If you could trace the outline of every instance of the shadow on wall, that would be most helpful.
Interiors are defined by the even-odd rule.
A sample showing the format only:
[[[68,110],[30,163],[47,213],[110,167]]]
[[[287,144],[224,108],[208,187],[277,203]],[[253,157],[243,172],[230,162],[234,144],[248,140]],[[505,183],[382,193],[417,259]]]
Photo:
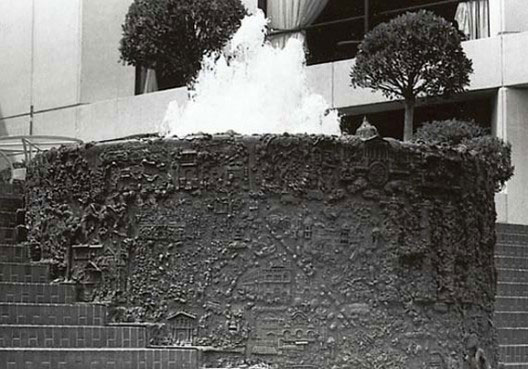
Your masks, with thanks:
[[[3,115],[1,105],[0,106],[0,136],[4,136],[8,134],[7,132],[6,123],[5,125],[5,120],[3,119]]]
[[[8,134],[8,133],[5,121],[3,117],[2,109],[0,104],[0,137],[9,135]],[[0,173],[8,168],[9,168],[9,164],[3,156],[1,156],[0,159]]]

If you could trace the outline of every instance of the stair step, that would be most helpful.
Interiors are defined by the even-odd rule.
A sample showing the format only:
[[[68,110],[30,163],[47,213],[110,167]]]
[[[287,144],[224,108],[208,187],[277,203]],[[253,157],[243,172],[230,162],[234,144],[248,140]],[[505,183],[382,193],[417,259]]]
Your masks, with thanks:
[[[528,226],[526,225],[507,223],[496,223],[496,230],[498,234],[509,233],[524,233],[528,234]]]
[[[14,282],[37,283],[45,283],[49,281],[49,265],[45,264],[17,263],[0,263],[0,282]]]
[[[498,232],[497,235],[496,243],[502,245],[522,245],[528,247],[528,233],[522,232],[508,232],[506,233]]]
[[[22,197],[12,196],[4,196],[0,195],[0,211],[15,212],[19,209],[24,208],[24,201]]]
[[[21,263],[29,261],[28,249],[26,246],[12,245],[0,245],[0,262],[8,262]]]
[[[517,282],[519,283],[524,282],[528,282],[528,269],[506,268],[497,268],[497,278],[499,282]]]
[[[13,183],[0,183],[0,194],[3,196],[11,195],[22,196],[21,194],[23,191],[23,186]]]
[[[16,235],[15,228],[11,227],[0,227],[0,243],[4,243],[11,244],[16,243]]]
[[[528,297],[528,283],[507,282],[503,282],[499,281],[497,284],[497,295],[501,296],[520,297]]]
[[[104,325],[106,321],[107,309],[105,305],[97,304],[86,304],[82,303],[72,304],[42,304],[10,303],[0,303],[0,324],[37,325],[81,325],[85,326],[98,325]]]
[[[63,304],[74,303],[76,299],[76,288],[73,284],[25,283],[0,282],[0,298],[1,302],[23,303],[46,303]]]
[[[0,348],[0,368],[12,369],[27,368],[66,369],[133,369],[198,369],[198,350],[191,348],[172,348],[116,349],[100,348],[90,349],[86,348],[66,349],[38,349],[16,348]]]
[[[5,227],[12,227],[16,226],[17,222],[17,216],[16,212],[8,211],[0,211],[0,226]]]
[[[494,315],[494,321],[496,326],[500,328],[501,327],[528,327],[528,312],[512,312],[496,311]]]
[[[499,347],[499,353],[500,361],[505,363],[512,364],[528,364],[528,345],[524,344],[512,345],[504,345],[500,344]]]
[[[516,245],[501,245],[497,244],[496,247],[495,252],[496,256],[508,256],[513,257],[528,258],[528,247],[524,246]]]
[[[497,268],[516,269],[528,269],[528,257],[510,256],[497,255],[495,258],[495,264]]]
[[[11,347],[66,348],[145,348],[148,343],[147,338],[147,332],[145,326],[123,326],[119,325],[111,326],[72,326],[42,325],[0,325],[0,347]]]
[[[498,342],[502,345],[523,345],[528,343],[528,328],[518,327],[512,327],[508,328],[497,328],[498,338]]]
[[[509,312],[515,311],[516,312],[528,312],[528,297],[522,297],[504,296],[496,295],[495,308],[496,311]]]

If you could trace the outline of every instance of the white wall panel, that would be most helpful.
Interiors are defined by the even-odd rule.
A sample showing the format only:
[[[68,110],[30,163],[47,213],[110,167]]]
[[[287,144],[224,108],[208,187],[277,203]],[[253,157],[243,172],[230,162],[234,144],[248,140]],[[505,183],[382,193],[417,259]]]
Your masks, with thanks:
[[[511,33],[528,31],[528,1],[524,0],[502,0],[502,17],[503,27],[502,31],[506,33]],[[493,7],[490,9],[490,13],[494,10]],[[492,2],[498,0],[491,0]]]
[[[471,82],[468,90],[472,91],[477,90],[497,88],[501,86],[503,77],[501,41],[500,37],[488,38],[464,42],[464,49],[469,59],[473,60],[473,65],[474,73],[470,76]],[[359,88],[354,89],[350,85],[350,73],[351,69],[354,64],[354,60],[346,60],[342,61],[334,62],[333,75],[333,87],[334,107],[339,108],[375,104],[388,101],[380,92],[373,92],[369,89]],[[524,33],[518,36],[514,35],[504,36],[505,38],[516,36],[528,40],[528,33]],[[315,88],[317,92],[324,93],[321,89],[322,85],[317,84]],[[316,81],[325,80],[311,75],[311,80]],[[522,68],[524,64],[518,64],[517,68]],[[311,73],[316,73],[318,72],[315,68]],[[526,53],[525,49],[517,52]],[[512,60],[518,63],[518,58]],[[323,69],[318,73],[324,73]]]
[[[75,104],[79,102],[79,96],[80,46],[80,0],[35,0],[35,13],[34,70],[34,80],[33,85],[35,110],[40,110]]]
[[[81,102],[86,103],[134,95],[135,71],[134,67],[128,67],[119,62],[120,54],[118,48],[122,33],[121,25],[124,21],[125,17],[132,0],[82,0],[82,53],[81,76]]]
[[[507,196],[507,222],[517,224],[528,224],[528,192],[527,188],[528,178],[528,167],[527,163],[528,153],[528,114],[528,90],[524,89],[508,88],[504,91],[506,95],[503,109],[505,109],[503,116],[505,120],[506,131],[506,138],[512,145],[512,161],[515,166],[515,172],[513,178],[508,182],[506,190]]]
[[[0,48],[2,52],[0,59],[0,118],[26,113],[29,113],[30,108],[31,64],[31,26],[32,0],[24,0],[8,1],[4,0],[0,2]]]

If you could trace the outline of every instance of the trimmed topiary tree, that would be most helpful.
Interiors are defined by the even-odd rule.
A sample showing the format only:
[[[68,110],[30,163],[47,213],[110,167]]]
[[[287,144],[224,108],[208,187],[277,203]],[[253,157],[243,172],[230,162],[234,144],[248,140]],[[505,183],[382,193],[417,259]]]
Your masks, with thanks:
[[[240,0],[134,0],[130,7],[123,25],[123,36],[120,43],[121,58],[127,65],[140,66],[154,69],[165,78],[174,80],[175,85],[189,83],[196,75],[200,68],[203,56],[211,52],[220,50],[239,27],[242,19],[248,13]]]
[[[426,96],[446,96],[464,91],[464,87],[469,84],[469,75],[473,72],[472,63],[466,56],[462,48],[459,32],[451,23],[429,11],[424,10],[414,13],[409,13],[399,16],[387,23],[380,24],[367,34],[360,45],[355,64],[350,74],[352,86],[369,88],[380,91],[389,99],[404,99],[405,109],[404,141],[410,140],[413,132],[414,109],[417,97]]]
[[[451,120],[435,121],[425,123],[419,128],[417,130],[413,138],[413,141],[437,144],[457,145],[474,138],[481,137],[486,135],[486,130],[482,127],[474,123],[455,119],[449,119]]]
[[[489,178],[495,186],[495,190],[499,191],[514,174],[514,167],[511,161],[511,144],[500,139],[487,134],[485,130],[474,123],[452,119],[454,120],[436,121],[425,124],[417,130],[416,134],[412,140],[418,143],[423,143],[435,145],[446,145],[450,147],[456,147],[461,150],[477,155],[482,163],[485,167]]]

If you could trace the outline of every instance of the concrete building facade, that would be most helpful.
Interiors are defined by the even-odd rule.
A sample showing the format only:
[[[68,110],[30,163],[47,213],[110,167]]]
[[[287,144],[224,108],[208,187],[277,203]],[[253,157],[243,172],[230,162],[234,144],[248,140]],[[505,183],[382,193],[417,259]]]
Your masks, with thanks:
[[[6,54],[0,60],[0,135],[37,134],[72,136],[86,141],[110,139],[135,134],[155,132],[163,117],[168,103],[173,100],[186,102],[187,94],[185,87],[135,96],[135,69],[120,63],[118,47],[121,36],[121,25],[132,0],[18,0],[14,2],[0,2],[0,42]],[[498,221],[528,225],[528,166],[524,163],[528,155],[528,69],[524,64],[528,51],[528,5],[525,0],[489,0],[489,37],[464,42],[464,48],[474,64],[474,73],[467,93],[454,99],[460,101],[476,101],[484,96],[489,101],[490,125],[494,134],[511,142],[516,173],[503,192],[497,195]],[[347,59],[308,66],[308,76],[311,88],[325,97],[331,106],[346,115],[357,116],[382,112],[400,111],[402,106],[368,90],[352,89],[349,82],[349,71],[355,60]],[[264,2],[255,0],[245,0],[246,5],[253,10]]]

